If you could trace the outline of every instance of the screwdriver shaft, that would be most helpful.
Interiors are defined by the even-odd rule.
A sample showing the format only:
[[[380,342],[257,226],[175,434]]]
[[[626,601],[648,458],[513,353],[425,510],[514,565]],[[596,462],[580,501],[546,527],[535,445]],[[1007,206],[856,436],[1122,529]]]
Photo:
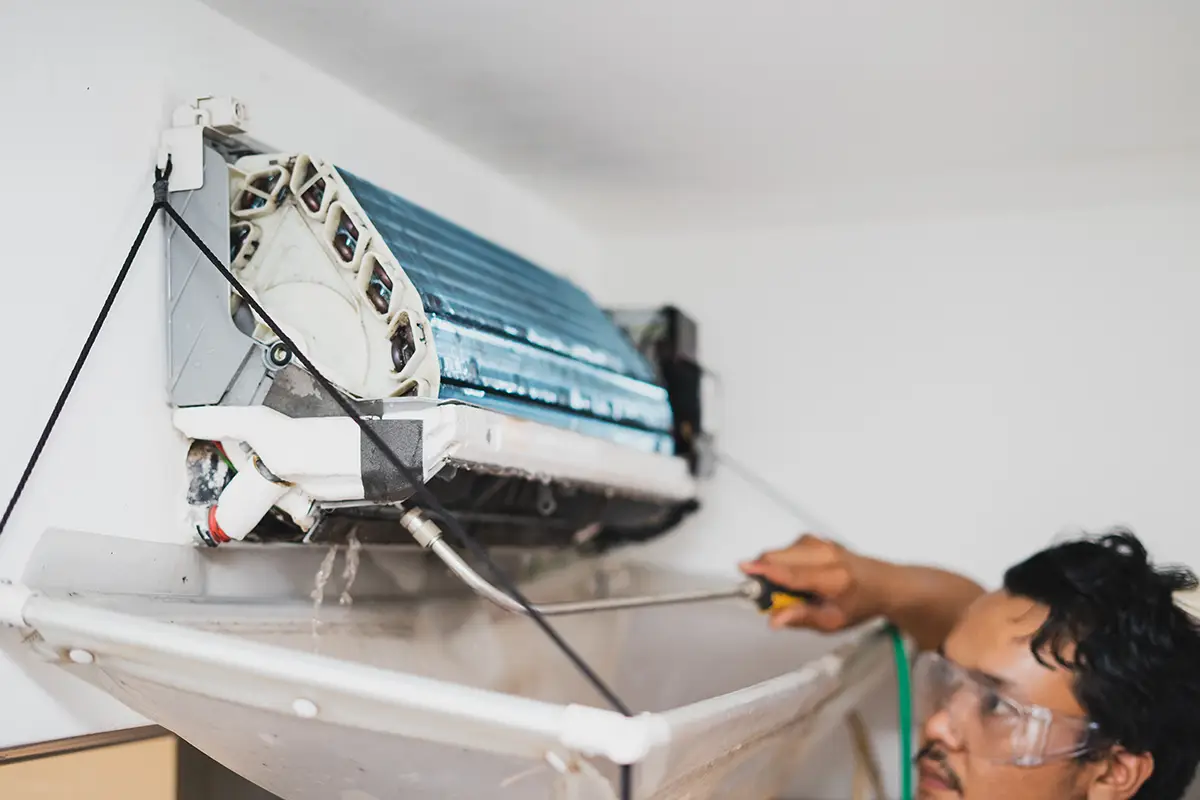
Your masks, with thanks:
[[[736,587],[639,596],[594,599],[533,605],[534,609],[543,616],[559,616],[720,600],[734,598],[754,598],[758,589],[753,582],[742,582]],[[477,572],[443,538],[440,528],[416,509],[411,509],[403,515],[400,521],[421,546],[435,554],[446,566],[474,592],[507,611],[522,614],[528,613],[524,607],[506,593],[496,587]]]

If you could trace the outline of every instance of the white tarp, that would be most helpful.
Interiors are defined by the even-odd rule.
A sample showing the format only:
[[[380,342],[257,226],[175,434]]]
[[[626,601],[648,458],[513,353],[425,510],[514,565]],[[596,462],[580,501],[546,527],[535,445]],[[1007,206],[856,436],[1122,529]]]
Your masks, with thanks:
[[[25,620],[35,632],[27,644],[177,734],[225,765],[287,800],[372,800],[457,798],[615,799],[618,760],[634,762],[637,798],[770,798],[800,764],[805,746],[840,724],[848,710],[891,668],[889,643],[875,630],[838,638],[772,634],[753,610],[738,600],[557,619],[553,623],[640,716],[627,719],[610,710],[533,623],[468,597],[414,602],[367,595],[340,606],[336,589],[324,600],[314,632],[313,601],[296,597],[122,595],[85,592],[62,598],[49,589],[25,603]],[[681,579],[655,570],[623,567],[606,574],[614,595],[679,587]],[[526,584],[535,599],[578,599],[580,571],[565,569]],[[385,554],[368,554],[364,569],[388,570]]]

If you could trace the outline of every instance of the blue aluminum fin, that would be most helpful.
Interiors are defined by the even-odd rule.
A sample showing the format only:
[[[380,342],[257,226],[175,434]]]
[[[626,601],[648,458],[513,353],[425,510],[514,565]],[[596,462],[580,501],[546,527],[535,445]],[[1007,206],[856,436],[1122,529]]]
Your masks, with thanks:
[[[442,399],[463,402],[565,428],[651,452],[673,453],[672,414],[666,390],[657,383],[653,368],[603,310],[577,285],[341,168],[341,176],[419,292],[431,326],[440,362]]]

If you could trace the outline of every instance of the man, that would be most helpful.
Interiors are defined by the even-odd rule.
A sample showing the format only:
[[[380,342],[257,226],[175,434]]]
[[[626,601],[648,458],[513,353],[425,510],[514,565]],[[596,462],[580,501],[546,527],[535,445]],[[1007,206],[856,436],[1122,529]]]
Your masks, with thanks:
[[[744,571],[823,597],[820,603],[781,610],[770,621],[775,627],[802,627],[833,632],[882,615],[911,637],[921,652],[912,670],[923,734],[918,759],[920,797],[929,800],[959,797],[975,800],[1180,800],[1200,760],[1200,625],[1174,601],[1198,583],[1188,571],[1154,568],[1136,536],[1120,531],[1103,536],[1058,544],[1007,570],[1001,591],[987,592],[967,578],[937,569],[897,565],[858,555],[832,542],[809,536],[742,566]]]

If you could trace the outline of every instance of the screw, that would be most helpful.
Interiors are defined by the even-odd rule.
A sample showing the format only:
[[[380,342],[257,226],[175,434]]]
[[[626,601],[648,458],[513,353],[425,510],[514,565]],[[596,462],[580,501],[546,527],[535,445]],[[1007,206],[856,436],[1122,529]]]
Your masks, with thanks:
[[[281,342],[275,342],[269,348],[267,352],[267,360],[268,366],[277,369],[286,366],[292,360],[292,353],[288,347]]]

